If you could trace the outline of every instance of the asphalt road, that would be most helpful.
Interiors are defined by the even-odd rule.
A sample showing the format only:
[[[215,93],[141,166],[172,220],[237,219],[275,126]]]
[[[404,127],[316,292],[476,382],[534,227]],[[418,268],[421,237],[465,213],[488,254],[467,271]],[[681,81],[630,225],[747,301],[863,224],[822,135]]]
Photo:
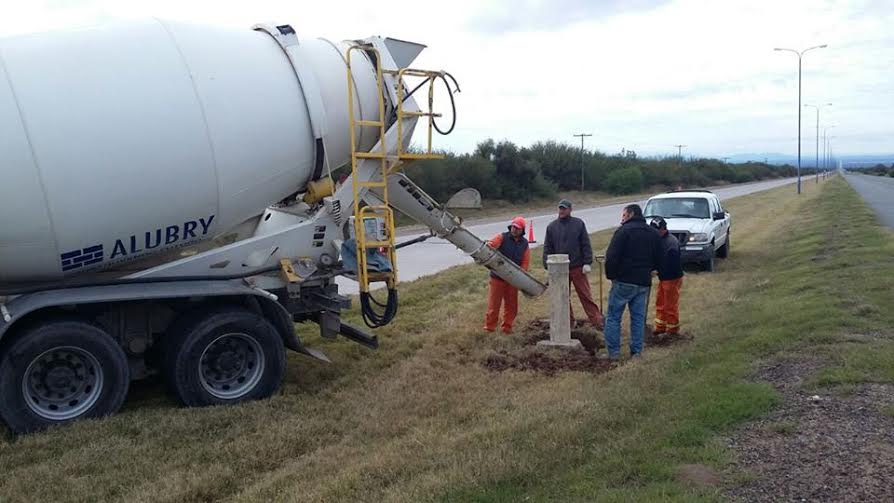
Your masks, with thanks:
[[[894,230],[894,178],[860,174],[845,174],[846,181],[854,188],[876,213],[880,222]]]
[[[437,238],[433,238],[425,242],[409,246],[398,251],[398,272],[400,282],[410,281],[426,275],[431,275],[451,267],[474,262],[471,258],[448,242]],[[622,209],[631,202],[586,208],[574,208],[573,215],[584,220],[590,233],[618,226]],[[714,193],[723,200],[771,189],[795,182],[795,178],[765,181],[713,189]],[[486,239],[506,230],[507,222],[492,222],[480,224],[472,224],[466,226],[479,237]],[[541,241],[547,225],[557,217],[555,213],[526,216],[530,226],[533,222],[536,241]],[[341,293],[354,294],[358,292],[357,282],[344,278],[337,278]],[[410,239],[403,236],[398,242]],[[644,205],[645,201],[632,201]],[[531,247],[538,247],[541,243],[535,243]]]

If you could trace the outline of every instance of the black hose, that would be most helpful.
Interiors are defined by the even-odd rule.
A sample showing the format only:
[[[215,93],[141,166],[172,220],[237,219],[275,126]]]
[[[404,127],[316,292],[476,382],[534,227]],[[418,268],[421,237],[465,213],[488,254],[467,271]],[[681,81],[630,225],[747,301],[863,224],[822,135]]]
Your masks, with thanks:
[[[398,299],[397,290],[389,287],[387,300],[384,304],[375,299],[369,292],[361,292],[360,297],[362,316],[366,325],[372,328],[378,328],[386,325],[392,321],[397,314],[398,304]],[[381,313],[376,311],[372,304],[374,304],[384,309]]]
[[[453,95],[460,92],[459,86],[455,78],[449,73],[444,72],[439,75],[439,77],[444,83],[448,91],[448,97],[449,95],[452,111],[452,121],[450,127],[445,131],[441,130],[437,124],[433,119],[432,124],[437,132],[442,135],[448,135],[452,133],[456,125],[456,109],[454,97]],[[453,82],[456,89],[455,91],[451,89],[450,85],[446,77],[449,77]]]
[[[422,235],[416,238],[400,243],[395,246],[395,249],[399,249],[415,244],[426,241],[427,240],[434,236],[434,234],[430,234],[426,235]]]
[[[449,73],[443,72],[436,77],[443,81],[448,91],[448,95],[450,99],[452,112],[452,120],[450,128],[445,131],[441,130],[433,118],[432,122],[435,130],[442,135],[448,135],[452,133],[455,128],[457,118],[455,102],[453,94],[461,92],[457,80]],[[404,96],[402,102],[408,99],[425,84],[430,80],[426,79],[421,82],[417,85]],[[447,79],[447,76],[453,83],[455,90],[451,87]],[[392,112],[392,120],[396,119],[396,110]]]

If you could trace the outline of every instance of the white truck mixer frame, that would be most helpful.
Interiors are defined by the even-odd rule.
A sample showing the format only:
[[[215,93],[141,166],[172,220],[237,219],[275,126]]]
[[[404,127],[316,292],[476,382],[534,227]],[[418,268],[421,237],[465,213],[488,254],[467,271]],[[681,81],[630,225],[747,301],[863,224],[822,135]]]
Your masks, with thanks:
[[[160,373],[178,398],[188,406],[236,403],[270,396],[279,388],[285,368],[284,347],[327,362],[325,354],[304,346],[295,333],[294,322],[316,322],[323,337],[343,336],[375,349],[377,337],[341,321],[340,313],[351,306],[350,298],[339,294],[334,278],[344,274],[359,279],[364,320],[373,327],[389,323],[396,313],[397,268],[391,207],[415,219],[532,297],[542,294],[546,287],[482,241],[397,169],[407,160],[432,157],[433,85],[448,74],[407,69],[424,46],[379,36],[337,44],[322,40],[299,40],[290,26],[257,25],[253,30],[228,30],[152,20],[127,25],[0,40],[0,416],[13,432],[29,432],[83,418],[111,415],[121,407],[131,381]],[[369,282],[385,282],[389,293],[385,311],[377,313],[370,301]],[[428,149],[421,153],[408,150],[418,120],[428,121]],[[367,258],[382,249],[387,268],[370,272]],[[331,171],[349,165],[351,178],[336,188]],[[428,108],[420,108],[413,92],[429,82]],[[348,271],[342,251],[354,251],[359,266]],[[380,224],[384,231],[369,236],[366,222]],[[420,85],[408,92],[410,77],[422,78]]]

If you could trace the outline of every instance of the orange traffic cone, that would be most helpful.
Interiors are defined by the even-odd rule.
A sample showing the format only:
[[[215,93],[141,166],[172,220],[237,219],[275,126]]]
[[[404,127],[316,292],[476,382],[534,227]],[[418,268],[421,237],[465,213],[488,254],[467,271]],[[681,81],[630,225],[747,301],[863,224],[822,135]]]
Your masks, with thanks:
[[[531,243],[536,243],[534,236],[533,223],[533,219],[529,221],[528,226],[528,242]]]

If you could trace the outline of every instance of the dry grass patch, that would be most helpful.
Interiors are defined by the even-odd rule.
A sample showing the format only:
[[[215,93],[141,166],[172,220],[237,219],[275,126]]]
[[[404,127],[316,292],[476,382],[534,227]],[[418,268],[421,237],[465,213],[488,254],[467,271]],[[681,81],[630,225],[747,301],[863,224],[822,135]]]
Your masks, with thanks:
[[[487,273],[473,267],[461,267],[402,286],[399,320],[379,332],[382,348],[375,352],[342,340],[322,340],[308,327],[302,329],[309,344],[328,352],[335,364],[327,365],[291,354],[282,393],[267,401],[226,408],[184,409],[175,404],[156,381],[140,385],[119,416],[15,439],[0,444],[0,499],[7,501],[60,500],[194,501],[229,499],[245,501],[515,501],[526,495],[535,500],[691,500],[716,498],[717,489],[688,487],[677,480],[677,464],[721,465],[727,459],[722,447],[712,440],[714,433],[764,413],[778,398],[772,387],[741,382],[749,361],[728,351],[739,334],[723,329],[740,297],[774,286],[774,279],[757,273],[765,262],[781,260],[777,238],[798,222],[798,209],[814,200],[819,189],[809,188],[799,200],[787,187],[729,201],[735,238],[730,258],[719,262],[717,274],[689,273],[684,282],[681,318],[692,343],[669,348],[647,348],[643,359],[607,373],[560,372],[551,377],[529,372],[491,372],[480,364],[491,354],[524,347],[524,335],[503,337],[481,331],[486,301]],[[547,315],[547,299],[523,300],[519,328]],[[754,320],[740,320],[739,328],[764,326],[786,314],[785,306],[773,305]],[[604,231],[593,236],[594,250],[604,250],[612,233]],[[737,352],[761,352],[748,344],[734,347]]]

